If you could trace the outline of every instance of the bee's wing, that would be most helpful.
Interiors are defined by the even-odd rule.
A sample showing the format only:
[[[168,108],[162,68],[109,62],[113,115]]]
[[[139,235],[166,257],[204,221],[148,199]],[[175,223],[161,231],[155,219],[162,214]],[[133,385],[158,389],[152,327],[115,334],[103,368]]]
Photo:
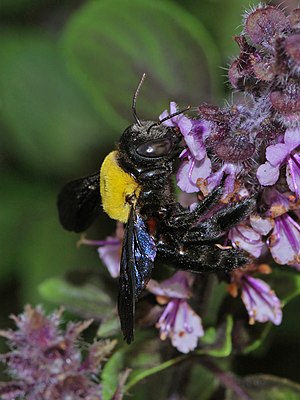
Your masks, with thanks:
[[[153,267],[153,263],[156,255],[156,247],[153,239],[149,233],[143,220],[139,214],[136,214],[134,207],[132,205],[126,227],[122,250],[120,270],[119,292],[118,303],[118,310],[122,329],[125,340],[129,343],[133,340],[134,336],[135,303],[140,296],[147,283],[151,277]]]
[[[87,229],[101,212],[100,192],[99,183],[99,172],[95,173],[95,174],[70,182],[64,186],[58,196],[57,203],[60,222],[64,228],[70,231],[81,232]]]

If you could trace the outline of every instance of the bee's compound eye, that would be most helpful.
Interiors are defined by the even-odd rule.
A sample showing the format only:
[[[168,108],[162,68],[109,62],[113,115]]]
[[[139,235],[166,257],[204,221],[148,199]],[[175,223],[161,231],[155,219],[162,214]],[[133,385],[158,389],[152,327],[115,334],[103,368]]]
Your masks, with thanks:
[[[169,138],[166,138],[162,139],[152,140],[145,142],[139,146],[138,146],[136,150],[139,155],[146,157],[159,157],[163,156],[167,154],[172,150],[173,144],[171,139]]]

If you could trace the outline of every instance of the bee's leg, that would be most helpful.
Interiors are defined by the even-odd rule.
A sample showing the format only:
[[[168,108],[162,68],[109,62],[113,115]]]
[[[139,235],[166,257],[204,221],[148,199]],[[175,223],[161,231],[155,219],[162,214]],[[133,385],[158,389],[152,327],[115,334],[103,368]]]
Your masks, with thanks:
[[[178,203],[175,204],[169,212],[168,216],[166,219],[166,225],[173,228],[182,227],[182,224],[190,225],[196,222],[200,217],[205,215],[209,211],[216,205],[222,196],[223,188],[224,187],[220,186],[215,189],[205,198],[201,201],[197,203],[196,207],[191,211],[188,209],[184,208]]]
[[[183,226],[189,232],[195,231],[195,233],[191,233],[191,238],[193,242],[195,241],[192,237],[195,237],[196,241],[204,240],[215,240],[224,235],[231,228],[247,218],[247,216],[254,210],[256,203],[256,198],[248,198],[236,203],[232,203],[217,211],[212,215],[208,214],[212,209],[217,204],[221,197],[223,188],[220,186],[202,201],[198,203],[194,210],[183,209],[179,204],[173,207],[169,212],[165,221],[165,224],[170,228],[182,230]],[[202,232],[201,236],[203,239],[199,238],[198,231]],[[201,222],[197,223],[197,222],[201,217]]]
[[[255,207],[256,201],[254,198],[250,198],[237,203],[234,203],[220,210],[215,214],[188,229],[181,240],[184,245],[204,242],[215,241],[223,236],[230,229],[242,221],[245,220]]]
[[[161,241],[157,245],[157,259],[169,263],[176,268],[197,273],[206,272],[213,272],[231,270],[240,267],[248,262],[249,260],[245,252],[233,248],[223,249],[213,244],[211,245],[200,245],[188,247],[182,250]]]

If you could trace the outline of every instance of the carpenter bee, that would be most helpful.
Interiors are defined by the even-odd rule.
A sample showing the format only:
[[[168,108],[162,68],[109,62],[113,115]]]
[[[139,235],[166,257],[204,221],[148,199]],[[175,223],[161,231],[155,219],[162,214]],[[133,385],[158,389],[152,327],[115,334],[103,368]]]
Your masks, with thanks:
[[[183,148],[183,138],[178,128],[164,125],[164,121],[185,111],[179,111],[159,121],[144,121],[139,119],[136,112],[136,101],[139,90],[145,78],[144,74],[134,94],[132,106],[135,123],[124,130],[115,150],[106,157],[101,167],[100,172],[71,182],[64,186],[58,197],[58,210],[61,223],[66,230],[81,232],[88,228],[101,212],[100,192],[102,199],[102,207],[110,217],[125,223],[125,235],[123,241],[120,268],[118,310],[124,339],[129,343],[134,339],[135,305],[151,276],[155,259],[159,259],[177,268],[197,273],[208,272],[227,271],[241,266],[247,262],[247,257],[243,251],[229,247],[221,247],[218,242],[230,228],[246,218],[254,206],[254,199],[248,199],[228,205],[215,212],[211,211],[219,203],[223,190],[221,185],[214,190],[191,211],[181,206],[176,200],[172,185],[172,176],[175,172],[178,157]]]

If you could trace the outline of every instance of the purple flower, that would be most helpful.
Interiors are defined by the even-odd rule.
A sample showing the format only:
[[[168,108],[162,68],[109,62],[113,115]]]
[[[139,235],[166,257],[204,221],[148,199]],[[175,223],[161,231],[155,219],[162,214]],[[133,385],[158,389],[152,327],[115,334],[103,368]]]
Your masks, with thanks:
[[[186,153],[182,153],[182,158],[187,157],[183,161],[179,168],[177,175],[177,184],[179,188],[183,191],[187,193],[194,193],[199,191],[197,184],[197,179],[203,179],[207,178],[210,174],[211,170],[211,163],[210,158],[206,157],[200,160],[198,160],[193,156],[186,149]]]
[[[150,280],[147,287],[149,291],[157,296],[157,301],[161,304],[167,304],[156,325],[160,330],[160,339],[164,340],[169,337],[173,346],[183,353],[187,353],[193,350],[197,347],[198,338],[204,335],[201,319],[193,310],[189,305],[187,301],[191,294],[191,288],[194,278],[190,273],[179,271],[174,274],[170,279],[165,280],[160,283],[154,280]]]
[[[64,332],[59,328],[62,312],[58,311],[47,317],[41,307],[32,308],[27,305],[23,314],[12,317],[17,326],[17,330],[0,331],[0,335],[7,338],[10,349],[8,353],[1,355],[1,361],[7,363],[7,370],[13,381],[6,383],[1,383],[0,388],[1,399],[10,399],[25,398],[29,400],[42,399],[46,400],[75,399],[83,398],[89,400],[101,400],[101,385],[94,380],[94,376],[99,374],[101,362],[113,348],[114,344],[95,342],[90,345],[85,345],[86,356],[83,360],[79,346],[79,336],[93,321],[69,323]]]
[[[122,223],[117,222],[116,232],[114,236],[109,236],[104,240],[94,240],[86,239],[83,235],[78,242],[78,245],[84,244],[85,245],[96,246],[100,258],[104,264],[107,268],[110,274],[113,278],[117,278],[120,273],[120,262],[122,241],[124,233],[124,228]]]
[[[182,114],[179,114],[163,122],[164,125],[174,127],[178,127],[180,131],[184,137],[187,136],[190,131],[192,127],[192,122],[189,118]],[[170,114],[169,114],[166,109],[159,117],[159,121],[167,117],[172,114],[177,112],[177,106],[175,102],[171,102],[170,105]]]
[[[107,268],[112,278],[117,278],[120,274],[120,266],[121,248],[122,244],[120,240],[114,237],[108,236],[103,242],[103,244],[97,248],[98,253],[100,258],[104,264]]]
[[[300,155],[293,152],[300,144],[300,129],[287,129],[284,136],[284,142],[268,146],[266,150],[266,157],[267,161],[258,168],[257,175],[259,182],[264,186],[269,186],[275,184],[279,177],[280,168],[284,165],[286,165],[286,178],[290,190],[296,194],[297,198],[299,198],[300,182]]]
[[[232,282],[229,286],[229,293],[236,298],[240,289],[241,294],[241,298],[247,310],[249,317],[249,324],[254,324],[255,321],[262,322],[270,321],[277,326],[281,323],[282,317],[281,305],[280,301],[274,292],[267,283],[262,280],[251,276],[255,272],[259,272],[264,274],[268,274],[272,271],[269,266],[264,264],[258,266],[250,265],[245,269],[240,269],[232,272],[231,276]]]
[[[225,174],[226,177],[224,181],[224,186],[222,198],[224,200],[228,196],[232,195],[236,190],[237,181],[236,177],[241,170],[243,168],[238,164],[224,163],[222,167],[214,173],[209,176],[200,186],[200,188],[204,195],[206,195],[211,192],[218,186],[220,185],[222,180]]]
[[[192,120],[183,115],[178,115],[169,120],[165,121],[164,124],[171,126],[177,126],[180,130],[184,138],[187,148],[181,153],[180,158],[182,159],[182,163],[177,174],[177,183],[181,190],[187,193],[191,193],[198,192],[198,188],[196,184],[198,178],[206,178],[211,173],[211,162],[206,153],[205,139],[209,133],[209,125],[206,121]],[[177,109],[176,103],[171,102],[170,107],[170,114],[174,113]],[[160,119],[165,118],[168,114],[166,110],[164,113],[160,115]]]
[[[287,213],[286,213],[275,218],[275,225],[272,233],[267,242],[269,246],[272,255],[275,261],[279,264],[286,265],[284,264],[292,265],[300,263],[300,225]]]
[[[249,219],[251,227],[258,233],[263,236],[267,235],[270,232],[274,225],[271,217],[267,217],[263,218],[262,217],[255,213],[251,215]]]
[[[292,196],[286,196],[274,189],[270,189],[265,195],[266,201],[269,206],[269,216],[272,220],[273,228],[266,242],[275,261],[279,264],[283,265],[287,264],[292,266],[300,262],[300,231],[299,218],[296,211],[299,205]]]
[[[253,325],[255,321],[264,322],[271,321],[273,324],[278,325],[282,322],[282,314],[281,305],[280,301],[274,292],[267,283],[260,279],[254,278],[250,275],[244,274],[241,279],[241,297],[244,304],[247,310],[249,317],[249,323]]]
[[[261,238],[261,235],[253,229],[245,224],[241,224],[229,230],[228,236],[233,246],[233,247],[237,247],[242,249],[248,252],[254,257],[260,257],[261,253],[264,246],[264,243]]]

